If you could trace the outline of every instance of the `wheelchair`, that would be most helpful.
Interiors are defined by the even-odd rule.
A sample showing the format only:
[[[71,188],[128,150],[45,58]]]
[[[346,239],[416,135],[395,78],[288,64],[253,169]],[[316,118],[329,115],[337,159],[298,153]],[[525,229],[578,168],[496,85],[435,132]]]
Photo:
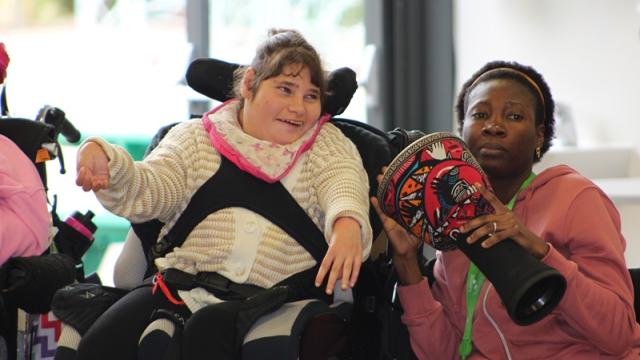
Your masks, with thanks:
[[[249,330],[242,345],[242,359],[358,359],[413,358],[406,333],[402,344],[391,344],[389,339],[397,338],[398,333],[390,333],[401,327],[399,319],[400,310],[392,295],[395,282],[386,245],[381,244],[375,240],[373,246],[381,249],[378,254],[365,262],[361,269],[360,278],[352,293],[343,298],[334,298],[329,303],[319,300],[304,300],[286,304],[274,312],[259,319]],[[377,184],[376,176],[402,149],[424,134],[418,130],[408,131],[400,129],[385,132],[358,121],[338,117],[348,105],[357,87],[355,73],[346,67],[332,71],[329,77],[329,94],[323,110],[333,116],[330,121],[344,133],[356,146],[359,151],[368,176],[371,197],[376,194]],[[117,288],[133,288],[154,273],[152,261],[147,261],[157,242],[162,223],[155,220],[142,224],[132,224],[122,252],[114,270],[114,282]],[[190,64],[186,74],[187,84],[196,91],[214,100],[223,102],[229,99],[234,70],[239,66],[215,59],[198,59]],[[375,239],[382,233],[382,226],[372,207],[370,217]],[[175,123],[161,128],[147,149],[147,155],[171,128]],[[82,335],[87,329],[80,325],[75,329]],[[60,319],[67,324],[65,316],[61,314]],[[406,353],[397,357],[398,351]],[[54,314],[57,307],[54,299]],[[389,332],[388,336],[383,335],[383,331]]]
[[[51,228],[56,228],[57,234],[50,238],[56,246],[50,246],[41,256],[15,257],[0,265],[0,335],[6,347],[6,355],[7,359],[32,358],[30,332],[35,331],[41,314],[45,316],[50,310],[51,301],[56,290],[75,281],[84,281],[84,273],[78,269],[82,262],[81,257],[91,244],[91,234],[80,234],[65,222],[60,220],[56,212],[56,195],[52,204],[47,197],[47,201],[51,206]],[[62,134],[70,143],[79,142],[80,133],[66,117],[63,111],[50,105],[42,107],[34,120],[30,119],[10,117],[6,99],[6,87],[2,88],[1,102],[0,133],[14,142],[35,165],[48,197],[46,165],[46,161],[59,159],[61,173],[65,172],[64,158],[57,138]],[[88,225],[95,232],[95,225],[90,221],[93,214],[89,211],[80,226]],[[56,322],[52,318],[51,325]]]

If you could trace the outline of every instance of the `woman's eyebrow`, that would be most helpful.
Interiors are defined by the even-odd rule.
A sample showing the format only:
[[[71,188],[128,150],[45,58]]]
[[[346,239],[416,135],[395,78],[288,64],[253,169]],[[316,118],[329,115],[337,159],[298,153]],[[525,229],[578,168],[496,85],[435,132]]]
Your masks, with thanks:
[[[290,87],[299,88],[300,88],[300,85],[297,83],[292,81],[286,80],[279,80],[278,83],[278,85],[285,85]],[[316,94],[319,94],[320,92],[319,88],[313,86],[308,90]]]
[[[487,100],[482,99],[469,103],[468,108],[470,109],[479,106],[490,106],[490,102]]]
[[[522,102],[518,101],[510,100],[506,101],[505,100],[505,105],[512,106],[526,106],[524,107],[528,106]]]

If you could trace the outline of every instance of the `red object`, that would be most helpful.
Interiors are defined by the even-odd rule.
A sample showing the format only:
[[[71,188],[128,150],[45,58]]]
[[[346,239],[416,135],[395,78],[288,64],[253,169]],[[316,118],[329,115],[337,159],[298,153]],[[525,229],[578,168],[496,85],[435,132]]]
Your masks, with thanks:
[[[4,43],[0,42],[0,83],[1,85],[6,77],[6,71],[8,67],[10,59],[6,51]]]
[[[459,228],[463,223],[480,215],[493,212],[491,205],[481,197],[475,186],[476,182],[489,187],[484,173],[462,140],[450,133],[440,132],[424,136],[407,147],[389,164],[378,189],[378,197],[383,211],[406,229],[438,250],[451,250],[455,248],[459,232]]]
[[[167,300],[176,305],[185,305],[184,301],[178,300],[173,296],[165,283],[161,273],[157,273],[155,276],[153,281],[152,294],[156,293],[159,287],[162,293],[163,293]]]

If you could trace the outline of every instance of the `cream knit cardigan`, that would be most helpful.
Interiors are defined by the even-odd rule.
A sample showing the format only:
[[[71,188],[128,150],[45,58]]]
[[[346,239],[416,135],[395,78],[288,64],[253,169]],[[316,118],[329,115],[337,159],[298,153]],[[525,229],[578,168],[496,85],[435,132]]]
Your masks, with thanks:
[[[157,218],[166,224],[160,232],[160,238],[173,226],[197,189],[219,169],[221,158],[217,150],[213,147],[200,119],[194,119],[175,125],[156,148],[142,162],[135,162],[123,148],[98,138],[87,139],[101,145],[109,157],[110,187],[95,194],[106,209],[133,222],[142,222]],[[286,176],[294,176],[287,189],[329,240],[332,234],[332,225],[338,217],[348,216],[360,222],[363,244],[363,259],[367,259],[371,247],[372,233],[369,218],[368,179],[356,147],[332,123],[325,123],[314,144],[298,161],[299,170]],[[176,248],[165,257],[155,260],[159,269],[175,268],[191,273],[204,272],[218,272],[224,275],[232,275],[234,270],[229,268],[227,259],[232,252],[237,231],[238,213],[236,208],[221,210],[211,214],[195,227],[182,246]],[[316,261],[295,240],[269,221],[257,245],[255,259],[244,282],[264,287],[270,287],[289,276],[312,267]]]

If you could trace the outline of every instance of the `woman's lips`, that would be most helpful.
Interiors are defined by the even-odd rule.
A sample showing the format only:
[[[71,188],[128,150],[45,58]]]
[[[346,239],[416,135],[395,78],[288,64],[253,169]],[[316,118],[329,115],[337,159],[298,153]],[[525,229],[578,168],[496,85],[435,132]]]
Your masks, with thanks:
[[[498,144],[494,144],[491,143],[487,144],[483,144],[483,145],[479,147],[479,153],[483,155],[496,155],[501,154],[506,152],[506,148]]]
[[[303,122],[301,121],[288,119],[278,118],[277,120],[286,124],[297,127],[302,126]]]

